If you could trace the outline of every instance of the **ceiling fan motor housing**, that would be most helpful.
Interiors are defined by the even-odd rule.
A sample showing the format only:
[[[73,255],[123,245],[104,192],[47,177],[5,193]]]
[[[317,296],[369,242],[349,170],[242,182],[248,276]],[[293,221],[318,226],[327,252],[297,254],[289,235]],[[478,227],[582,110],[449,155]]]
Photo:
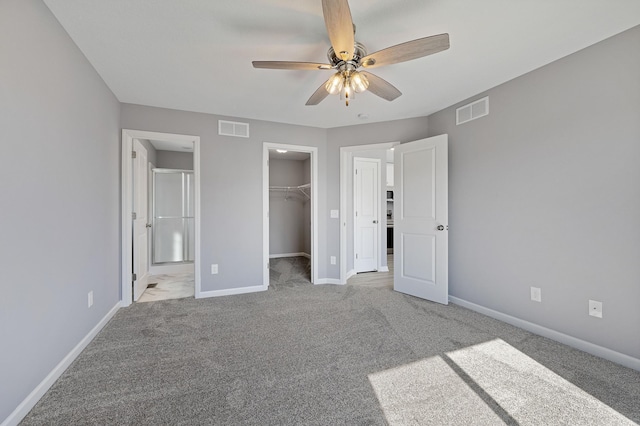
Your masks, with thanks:
[[[330,47],[327,53],[327,57],[333,68],[344,71],[351,67],[353,70],[361,66],[360,60],[368,54],[366,48],[363,44],[356,41],[354,46],[354,50],[353,59],[345,61],[338,57],[334,51],[333,47]]]

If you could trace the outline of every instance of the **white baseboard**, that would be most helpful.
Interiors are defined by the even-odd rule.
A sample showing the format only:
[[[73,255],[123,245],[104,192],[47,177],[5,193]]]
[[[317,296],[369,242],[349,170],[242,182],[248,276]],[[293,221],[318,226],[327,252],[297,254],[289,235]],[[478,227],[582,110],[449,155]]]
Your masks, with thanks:
[[[93,339],[115,314],[122,305],[119,301],[99,322],[53,369],[0,425],[1,426],[15,426],[24,418],[40,399],[77,357],[82,351]]]
[[[338,285],[345,285],[339,279],[323,278],[324,279],[319,279],[314,282],[315,285],[331,284]]]
[[[291,253],[275,254],[271,254],[270,253],[269,258],[276,258],[295,257],[302,257],[311,258],[310,254],[308,254],[303,252],[299,252],[297,253]]]
[[[257,286],[245,287],[219,290],[206,291],[202,291],[195,295],[195,299],[214,297],[243,294],[250,293],[259,292],[268,290],[268,286],[262,285]]]
[[[173,274],[194,272],[194,263],[185,263],[183,264],[154,265],[149,267],[149,273],[152,275],[169,274]]]
[[[523,329],[531,332],[567,345],[591,354],[622,365],[629,368],[640,371],[640,359],[635,358],[595,344],[574,337],[530,322],[525,320],[484,307],[453,296],[449,296],[449,301],[453,303]]]

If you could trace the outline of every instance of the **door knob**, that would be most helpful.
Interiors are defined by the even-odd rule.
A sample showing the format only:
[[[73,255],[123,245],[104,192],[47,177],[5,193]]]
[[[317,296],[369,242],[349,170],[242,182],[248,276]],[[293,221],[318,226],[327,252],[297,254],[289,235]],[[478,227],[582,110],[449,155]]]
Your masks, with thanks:
[[[150,228],[152,225],[149,223],[147,223],[146,226],[148,228]]]
[[[437,228],[438,231],[443,231],[445,229],[443,225],[438,225]]]
[[[377,220],[373,220],[373,223],[376,224],[379,222]]]

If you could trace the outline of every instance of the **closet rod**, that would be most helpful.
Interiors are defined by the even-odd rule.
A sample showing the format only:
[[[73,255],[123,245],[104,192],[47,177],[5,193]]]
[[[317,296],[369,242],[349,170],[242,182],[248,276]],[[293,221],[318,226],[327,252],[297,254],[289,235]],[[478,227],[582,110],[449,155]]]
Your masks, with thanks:
[[[310,191],[311,187],[309,182],[309,184],[305,184],[297,186],[270,186],[269,189],[271,191],[286,191],[286,194],[287,193],[291,191],[297,191],[301,193],[308,199],[310,199]]]

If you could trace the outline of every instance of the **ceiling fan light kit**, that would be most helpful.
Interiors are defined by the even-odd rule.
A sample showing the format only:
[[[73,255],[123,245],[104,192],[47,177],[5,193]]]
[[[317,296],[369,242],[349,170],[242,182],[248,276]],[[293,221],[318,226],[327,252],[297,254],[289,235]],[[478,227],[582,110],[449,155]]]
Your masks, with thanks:
[[[317,105],[329,95],[339,95],[348,107],[350,102],[356,94],[369,90],[371,93],[391,102],[402,94],[398,89],[380,77],[365,71],[357,71],[360,67],[371,68],[408,61],[440,52],[449,48],[449,37],[447,33],[414,40],[393,46],[368,55],[365,46],[355,40],[355,29],[347,0],[322,0],[323,14],[331,45],[327,54],[330,64],[322,64],[303,62],[271,61],[254,61],[252,65],[256,68],[300,70],[337,70],[334,74],[313,93],[305,105]]]

